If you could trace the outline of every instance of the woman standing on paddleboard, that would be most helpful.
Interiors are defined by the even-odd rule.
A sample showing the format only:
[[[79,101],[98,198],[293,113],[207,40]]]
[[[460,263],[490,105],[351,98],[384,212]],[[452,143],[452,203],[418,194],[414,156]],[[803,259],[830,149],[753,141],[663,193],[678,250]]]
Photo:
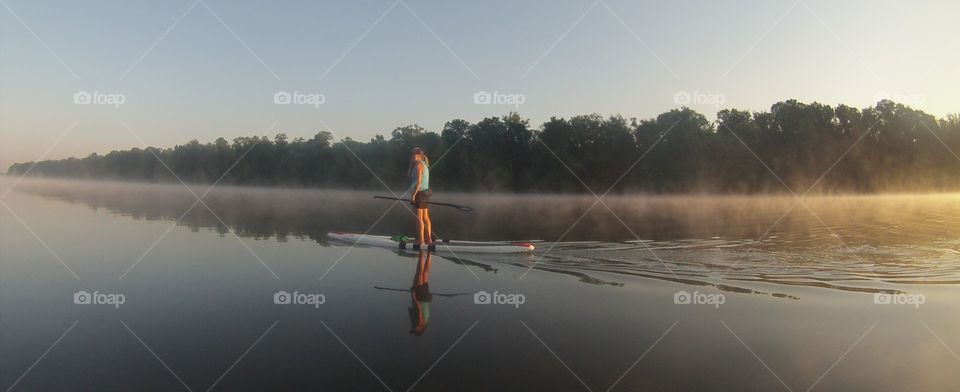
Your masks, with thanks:
[[[413,149],[408,171],[413,184],[412,188],[413,192],[411,196],[411,204],[416,208],[418,240],[420,245],[423,246],[432,242],[432,226],[429,215],[428,208],[429,199],[432,194],[429,184],[429,163],[428,159],[424,153],[418,146]]]

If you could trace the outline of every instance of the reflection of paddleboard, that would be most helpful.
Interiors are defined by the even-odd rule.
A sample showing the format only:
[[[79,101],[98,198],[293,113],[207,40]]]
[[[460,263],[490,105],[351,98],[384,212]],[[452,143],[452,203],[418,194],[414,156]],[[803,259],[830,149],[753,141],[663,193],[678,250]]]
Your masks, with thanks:
[[[443,240],[430,246],[431,250],[435,250],[439,252],[462,253],[519,253],[533,251],[535,247],[531,244],[526,242],[492,242],[470,241]],[[365,245],[383,247],[404,250],[418,251],[420,248],[415,239],[409,239],[402,236],[391,237],[344,232],[331,232],[327,234],[328,238],[351,244]]]

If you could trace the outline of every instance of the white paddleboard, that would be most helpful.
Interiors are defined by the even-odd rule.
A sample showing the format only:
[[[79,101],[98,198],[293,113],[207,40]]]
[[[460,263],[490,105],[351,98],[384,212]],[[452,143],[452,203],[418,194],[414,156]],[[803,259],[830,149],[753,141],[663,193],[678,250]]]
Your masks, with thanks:
[[[518,253],[531,252],[536,248],[528,242],[491,242],[444,240],[433,245],[437,252],[462,253]],[[381,247],[401,250],[418,251],[420,246],[414,241],[410,242],[397,241],[388,236],[368,235],[346,232],[329,232],[326,237],[352,245],[355,244]]]

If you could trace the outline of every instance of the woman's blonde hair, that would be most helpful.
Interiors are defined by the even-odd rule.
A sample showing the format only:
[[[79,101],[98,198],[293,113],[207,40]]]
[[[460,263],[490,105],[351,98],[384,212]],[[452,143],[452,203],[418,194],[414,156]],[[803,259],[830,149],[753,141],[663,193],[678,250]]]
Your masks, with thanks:
[[[414,165],[418,156],[419,156],[422,161],[429,167],[429,160],[426,155],[420,147],[414,147],[412,151],[411,158],[409,162],[408,169],[408,174],[412,176],[413,175]]]
[[[413,151],[412,149],[412,154],[415,156],[419,155],[422,160],[428,165],[429,165],[429,160],[426,155],[420,147],[414,147]]]

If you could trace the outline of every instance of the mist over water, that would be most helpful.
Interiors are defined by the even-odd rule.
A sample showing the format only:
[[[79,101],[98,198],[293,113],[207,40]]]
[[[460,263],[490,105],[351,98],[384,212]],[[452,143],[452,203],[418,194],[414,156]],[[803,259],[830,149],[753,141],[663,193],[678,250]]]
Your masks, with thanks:
[[[610,195],[599,201],[592,195],[447,194],[438,191],[433,200],[472,206],[476,211],[467,213],[439,205],[431,208],[435,231],[442,239],[538,241],[535,257],[457,255],[461,260],[478,263],[501,262],[572,275],[587,283],[618,285],[638,277],[676,281],[734,291],[770,293],[755,282],[869,292],[898,292],[897,283],[958,284],[960,275],[960,194],[815,196],[800,199],[788,196]],[[372,199],[375,194],[393,196],[388,192],[309,189],[258,188],[197,185],[189,190],[182,185],[62,180],[23,180],[17,187],[18,192],[80,204],[121,216],[152,221],[175,221],[194,230],[214,230],[221,234],[285,242],[292,238],[311,239],[324,246],[332,246],[325,234],[332,231],[349,231],[378,235],[411,234],[416,226],[408,203]]]
[[[437,230],[446,238],[487,240],[605,241],[701,239],[749,240],[764,237],[790,237],[796,241],[821,239],[823,229],[860,245],[875,243],[922,243],[928,240],[959,238],[960,227],[951,221],[960,217],[960,194],[913,194],[791,197],[781,196],[642,195],[608,195],[600,201],[592,195],[510,194],[467,194],[438,192],[434,200],[471,206],[476,212],[466,213],[448,207],[434,206],[430,210]],[[412,212],[408,203],[374,199],[373,195],[404,196],[388,191],[364,191],[245,187],[194,185],[189,189],[181,185],[91,181],[25,179],[17,185],[18,192],[55,198],[138,219],[159,220],[180,220],[183,225],[193,228],[215,228],[224,233],[227,226],[241,236],[264,238],[308,237],[323,241],[325,233],[331,231],[368,231],[372,234],[404,233],[413,230]],[[204,203],[196,202],[201,194]]]

